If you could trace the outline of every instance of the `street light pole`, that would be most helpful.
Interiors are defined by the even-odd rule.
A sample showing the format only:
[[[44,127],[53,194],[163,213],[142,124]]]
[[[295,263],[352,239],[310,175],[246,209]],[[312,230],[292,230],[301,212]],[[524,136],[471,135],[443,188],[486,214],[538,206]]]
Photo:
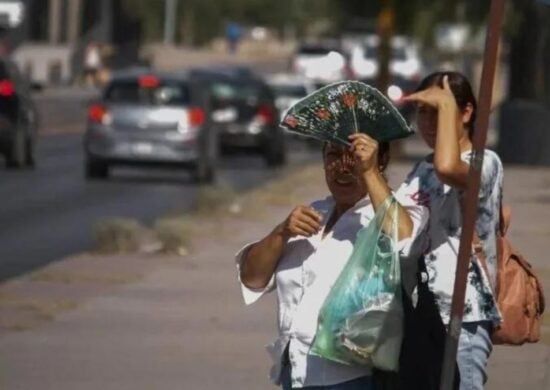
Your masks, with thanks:
[[[177,0],[165,0],[165,7],[164,30],[164,45],[173,45],[175,38],[176,13],[177,9]]]
[[[467,277],[472,249],[472,242],[477,214],[481,172],[488,127],[497,57],[505,0],[492,0],[489,17],[485,47],[483,67],[479,96],[478,109],[473,142],[473,152],[468,175],[465,205],[463,212],[463,225],[458,257],[451,311],[451,318],[447,334],[441,378],[440,390],[452,390],[454,381],[457,350],[462,325]]]

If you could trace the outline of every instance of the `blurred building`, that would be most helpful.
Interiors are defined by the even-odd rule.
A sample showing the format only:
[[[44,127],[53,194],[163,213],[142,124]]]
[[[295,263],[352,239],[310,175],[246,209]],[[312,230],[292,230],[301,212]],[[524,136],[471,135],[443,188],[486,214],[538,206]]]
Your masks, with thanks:
[[[14,59],[32,80],[44,83],[65,83],[75,80],[82,72],[83,57],[87,46],[92,42],[102,45],[106,67],[117,68],[137,62],[140,39],[140,24],[138,20],[124,12],[121,0],[0,0],[0,28],[11,50]],[[17,24],[9,23],[10,13],[1,11],[15,8],[23,10],[22,20]]]

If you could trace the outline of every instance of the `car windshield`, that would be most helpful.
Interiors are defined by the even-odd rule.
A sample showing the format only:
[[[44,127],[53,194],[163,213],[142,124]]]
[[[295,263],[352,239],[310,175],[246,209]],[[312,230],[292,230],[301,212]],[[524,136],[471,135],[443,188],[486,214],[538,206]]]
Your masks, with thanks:
[[[290,97],[294,97],[298,98],[303,97],[307,95],[307,91],[305,87],[301,85],[272,85],[272,89],[276,96]]]
[[[326,55],[330,53],[331,52],[336,51],[338,51],[333,48],[322,46],[304,46],[299,49],[298,53],[304,55]]]
[[[221,81],[213,84],[211,90],[213,102],[215,108],[220,108],[221,106],[234,104],[239,105],[246,104],[244,105],[253,106],[258,105],[261,98],[261,90],[259,85],[254,84],[225,82]]]
[[[138,80],[128,80],[126,81],[115,81],[108,87],[105,96],[105,100],[112,103],[142,104],[144,105],[163,106],[184,105],[189,104],[190,97],[188,88],[184,83],[178,82],[161,82],[156,86],[140,86]]]

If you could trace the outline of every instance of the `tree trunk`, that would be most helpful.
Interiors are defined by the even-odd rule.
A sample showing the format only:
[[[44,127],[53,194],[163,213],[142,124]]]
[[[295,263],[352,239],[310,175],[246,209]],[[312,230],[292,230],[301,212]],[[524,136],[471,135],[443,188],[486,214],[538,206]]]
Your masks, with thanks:
[[[540,74],[538,69],[542,64],[537,63],[537,54],[541,37],[539,33],[541,29],[540,22],[535,2],[531,0],[513,0],[510,11],[519,16],[520,20],[516,31],[511,40],[510,55],[510,85],[509,96],[510,100],[520,99],[535,100],[540,97],[537,92],[537,75]]]

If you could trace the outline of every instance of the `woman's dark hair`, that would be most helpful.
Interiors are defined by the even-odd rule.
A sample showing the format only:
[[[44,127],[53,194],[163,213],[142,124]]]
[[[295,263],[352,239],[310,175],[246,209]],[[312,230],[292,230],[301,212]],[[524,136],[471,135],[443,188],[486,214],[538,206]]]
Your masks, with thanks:
[[[389,164],[390,160],[390,143],[388,142],[379,142],[378,149],[378,153],[379,171],[384,172]],[[326,148],[328,144],[328,142],[324,142],[322,151],[323,155],[323,159],[324,157]]]
[[[443,80],[444,76],[448,77],[449,85],[454,96],[458,107],[462,110],[466,109],[467,105],[471,103],[473,110],[470,120],[465,125],[468,130],[470,139],[473,139],[475,121],[477,112],[477,102],[470,83],[464,75],[458,72],[446,71],[432,73],[422,80],[416,91],[421,91],[436,85],[443,88]]]
[[[381,172],[384,172],[389,164],[390,160],[390,143],[388,142],[379,142],[378,156],[379,168]]]

